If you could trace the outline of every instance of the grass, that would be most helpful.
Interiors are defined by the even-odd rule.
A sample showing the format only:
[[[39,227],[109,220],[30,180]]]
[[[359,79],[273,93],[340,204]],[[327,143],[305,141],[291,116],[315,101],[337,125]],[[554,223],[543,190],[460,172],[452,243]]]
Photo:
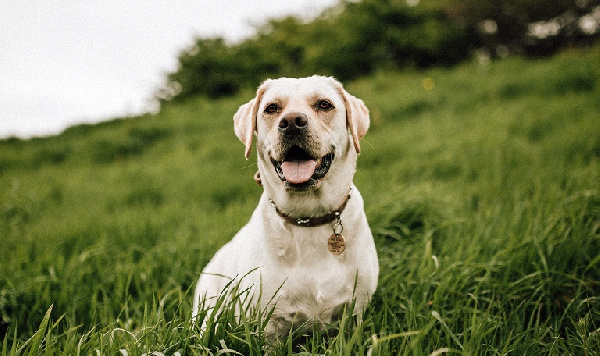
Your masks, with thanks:
[[[379,287],[361,322],[347,315],[331,327],[334,332],[327,336],[318,330],[306,337],[295,332],[275,347],[275,354],[408,355],[474,354],[483,355],[509,354],[600,355],[600,60],[600,47],[567,52],[547,60],[531,61],[512,58],[484,65],[470,64],[421,72],[385,72],[347,85],[350,92],[364,99],[372,114],[372,127],[363,141],[355,183],[361,191],[379,252],[381,270]],[[57,137],[0,140],[0,355],[146,354],[257,355],[267,350],[263,319],[270,311],[254,310],[246,302],[244,291],[230,291],[232,298],[222,314],[201,313],[207,320],[218,321],[214,333],[201,333],[190,321],[193,286],[206,262],[249,218],[261,192],[252,179],[256,161],[244,161],[243,148],[232,132],[232,114],[253,95],[249,92],[234,98],[215,101],[200,99],[166,107],[157,115],[73,127]],[[235,318],[234,307],[249,309],[248,315]]]

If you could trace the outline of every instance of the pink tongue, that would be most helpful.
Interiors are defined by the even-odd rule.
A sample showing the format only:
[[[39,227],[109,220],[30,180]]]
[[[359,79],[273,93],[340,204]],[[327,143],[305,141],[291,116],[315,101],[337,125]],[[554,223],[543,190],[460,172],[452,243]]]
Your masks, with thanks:
[[[285,178],[287,182],[294,184],[300,184],[305,182],[309,180],[312,176],[317,166],[317,160],[300,160],[298,161],[286,161],[281,164],[282,171]]]

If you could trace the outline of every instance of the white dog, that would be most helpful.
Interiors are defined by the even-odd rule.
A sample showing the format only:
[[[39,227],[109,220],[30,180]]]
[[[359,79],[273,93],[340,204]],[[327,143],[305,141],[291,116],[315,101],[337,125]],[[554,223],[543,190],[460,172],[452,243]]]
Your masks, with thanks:
[[[254,291],[254,303],[261,308],[275,308],[267,327],[267,333],[272,336],[284,336],[292,327],[308,322],[322,326],[336,319],[345,307],[355,299],[354,313],[361,313],[377,287],[378,273],[378,259],[373,239],[363,208],[363,201],[353,182],[357,156],[360,151],[359,141],[365,134],[369,126],[369,113],[362,101],[347,93],[334,78],[314,76],[306,78],[285,78],[265,81],[259,88],[255,98],[240,107],[234,118],[235,133],[246,147],[245,156],[249,157],[253,140],[256,133],[259,175],[264,191],[250,221],[237,233],[233,239],[218,251],[204,270],[196,286],[193,311],[195,317],[200,305],[213,306],[226,285],[234,279],[243,290],[249,288]]]

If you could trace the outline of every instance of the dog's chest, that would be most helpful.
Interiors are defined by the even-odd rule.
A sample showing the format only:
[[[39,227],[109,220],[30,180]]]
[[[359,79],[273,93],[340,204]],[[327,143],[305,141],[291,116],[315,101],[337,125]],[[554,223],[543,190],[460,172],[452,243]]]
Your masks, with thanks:
[[[273,213],[267,206],[264,216],[270,216],[266,221],[274,221],[278,223],[261,225],[261,234],[264,238],[264,245],[256,247],[265,255],[263,266],[260,270],[262,289],[262,295],[275,296],[272,300],[275,304],[274,315],[278,318],[293,323],[311,320],[321,323],[327,323],[337,319],[345,306],[351,304],[357,288],[365,281],[361,280],[357,283],[358,274],[364,264],[364,257],[358,253],[360,238],[358,234],[362,231],[358,225],[363,220],[347,218],[344,224],[344,235],[348,242],[347,248],[339,255],[332,254],[328,246],[328,239],[334,232],[332,223],[316,227],[303,227],[286,225],[283,229],[279,223],[280,217]],[[268,302],[262,299],[263,307]],[[346,212],[351,211],[351,204]]]
[[[348,267],[341,264],[314,263],[300,268],[286,268],[281,275],[286,277],[277,293],[276,302],[276,312],[281,315],[296,319],[314,319],[323,323],[331,322],[346,304],[350,304],[353,296],[355,276],[349,271]],[[273,281],[280,279],[276,277]]]

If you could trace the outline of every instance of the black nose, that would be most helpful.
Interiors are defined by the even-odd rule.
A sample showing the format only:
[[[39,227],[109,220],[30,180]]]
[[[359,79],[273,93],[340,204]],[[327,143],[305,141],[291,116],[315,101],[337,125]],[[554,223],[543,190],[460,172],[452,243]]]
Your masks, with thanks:
[[[290,112],[282,117],[279,122],[279,131],[283,133],[292,133],[306,129],[308,125],[308,118],[305,113],[297,112]]]

